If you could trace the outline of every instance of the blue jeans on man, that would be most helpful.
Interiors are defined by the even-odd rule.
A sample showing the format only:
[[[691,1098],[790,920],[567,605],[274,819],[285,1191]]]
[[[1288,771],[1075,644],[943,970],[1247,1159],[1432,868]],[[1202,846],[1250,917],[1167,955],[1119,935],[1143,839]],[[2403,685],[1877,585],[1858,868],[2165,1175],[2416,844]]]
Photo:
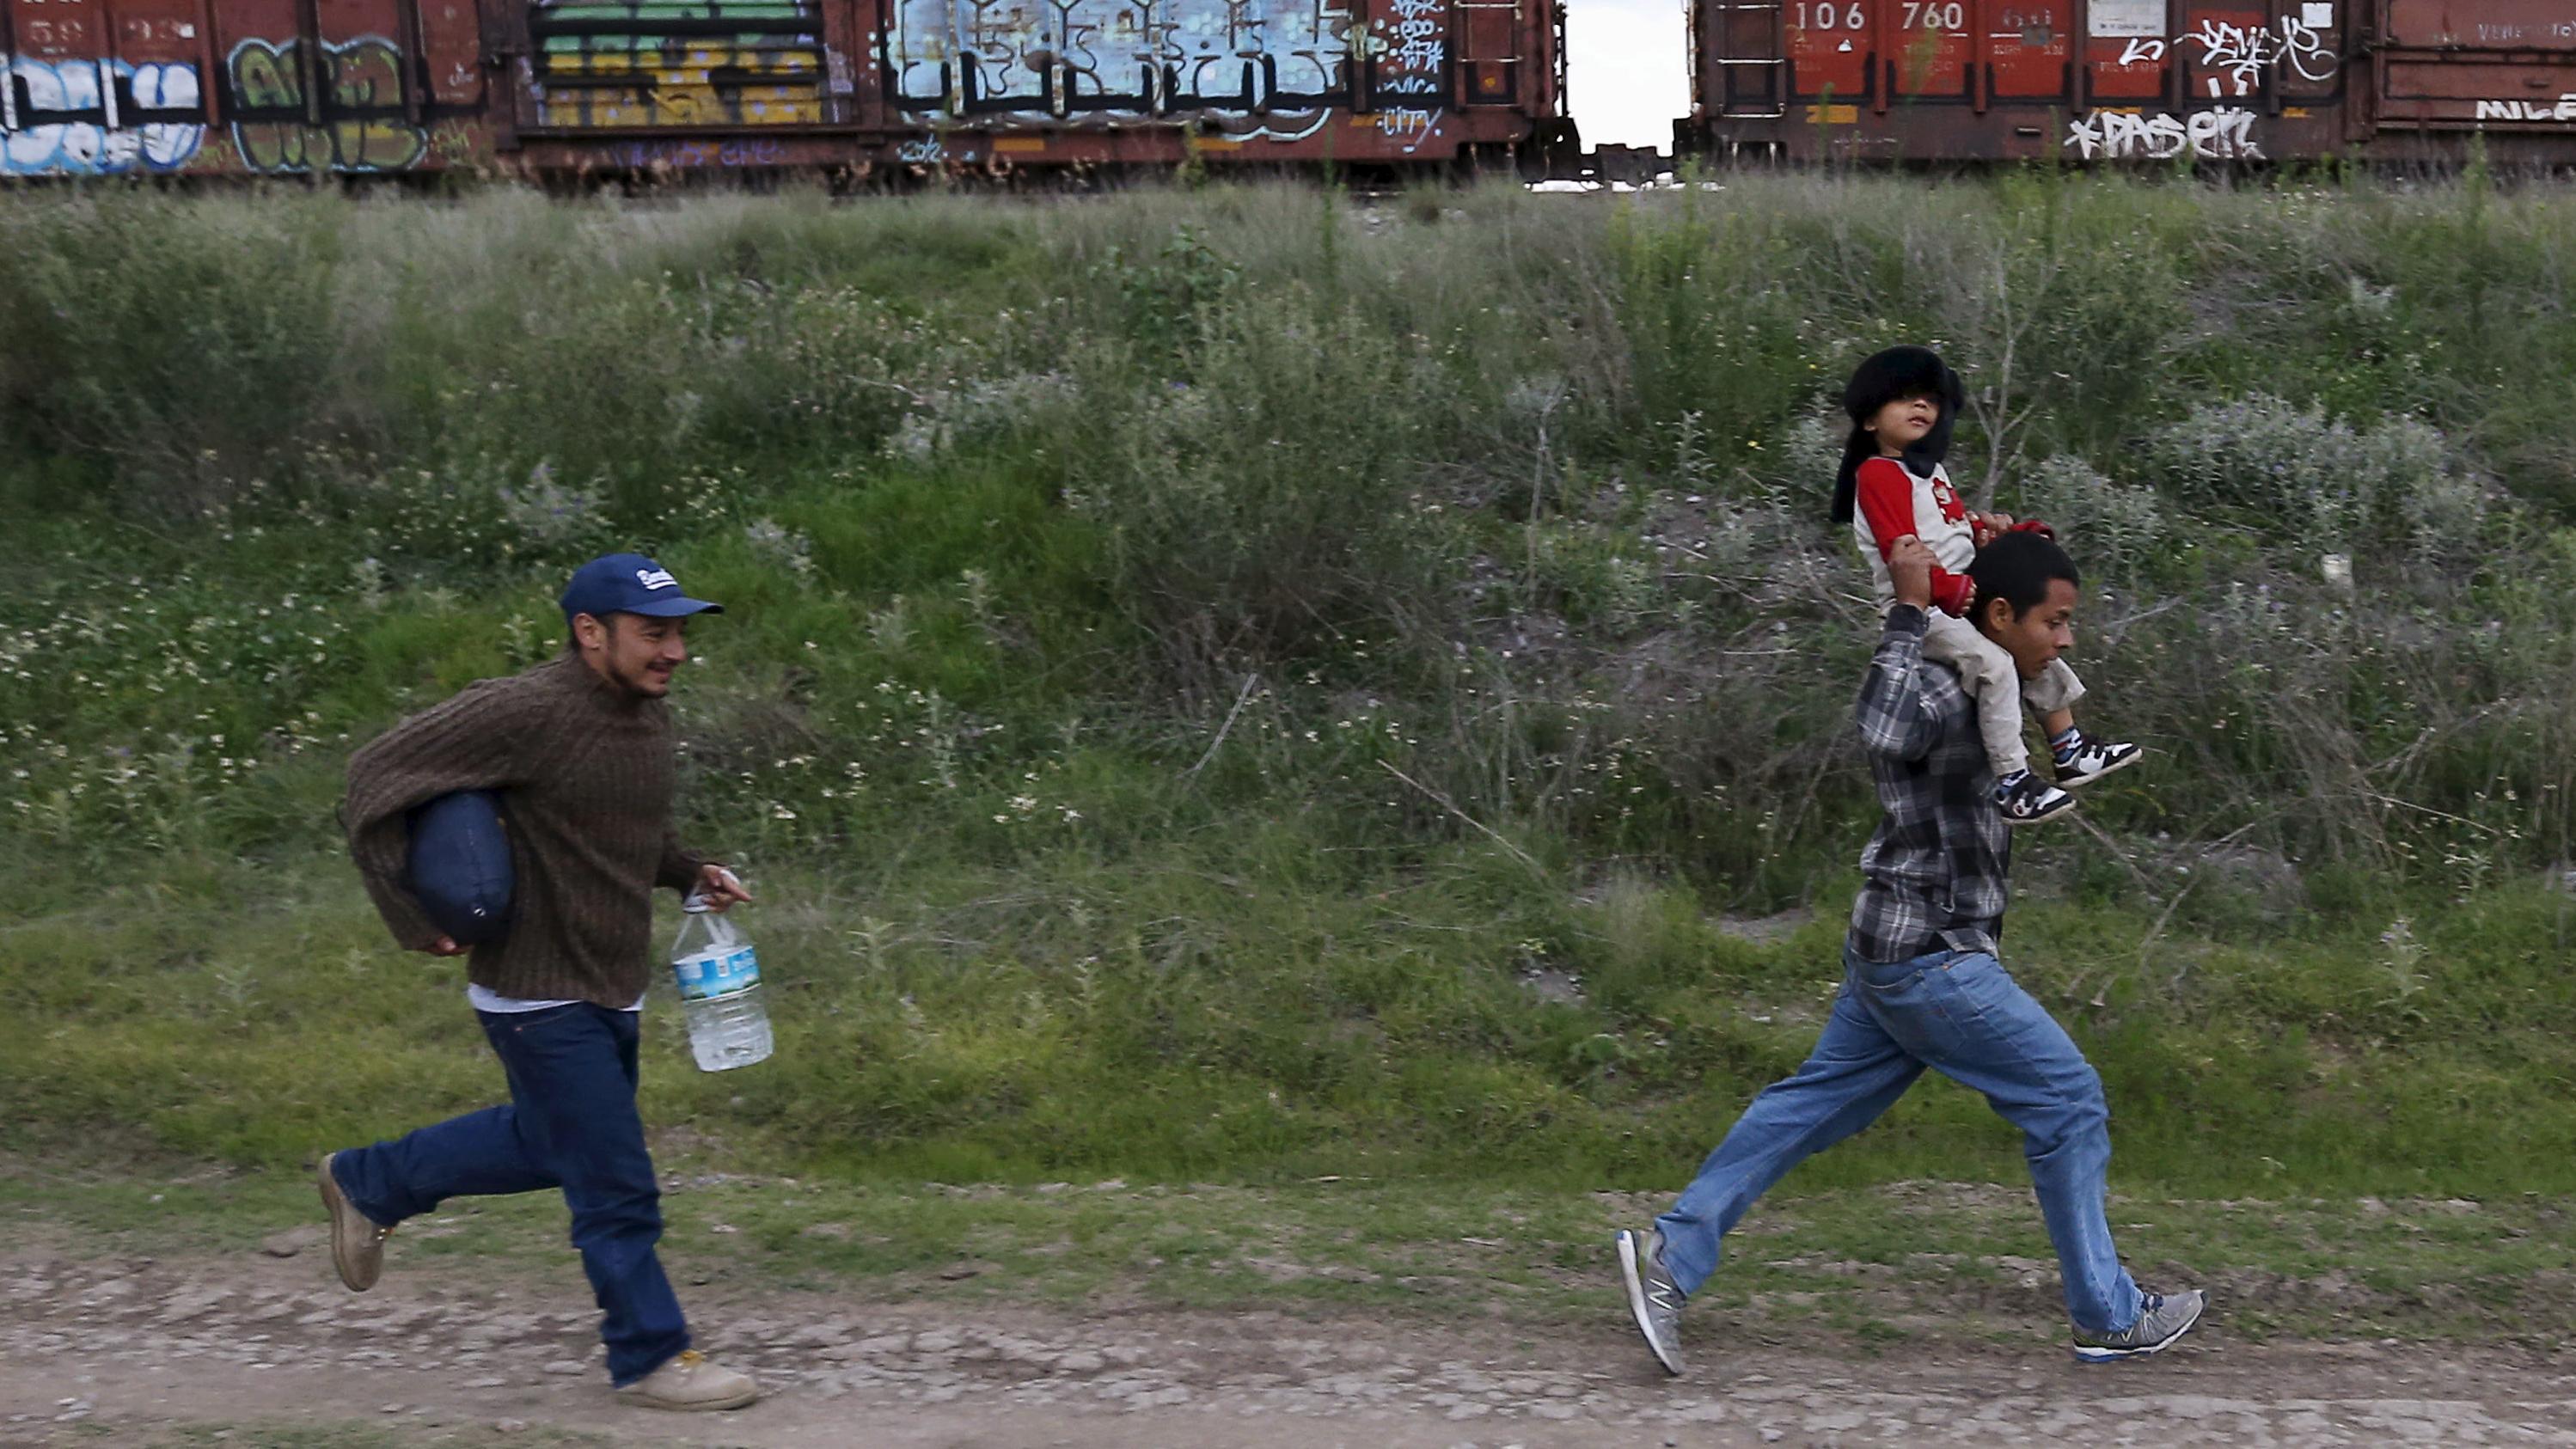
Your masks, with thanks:
[[[2075,1324],[2089,1332],[2119,1333],[2138,1321],[2144,1297],[2118,1260],[2105,1214],[2109,1115],[2099,1077],[2054,1018],[2015,983],[1992,953],[1943,950],[1897,963],[1870,963],[1845,950],[1846,979],[1814,1049],[1794,1075],[1763,1090],[1746,1109],[1670,1211],[1659,1218],[1665,1263],[1683,1294],[1694,1293],[1717,1267],[1720,1241],[1758,1197],[1803,1159],[1861,1130],[1894,1103],[1928,1066],[1982,1093],[1998,1113],[2024,1131],[2027,1164],[2061,1268],[2066,1305]]]
[[[571,1235],[599,1304],[611,1378],[620,1387],[639,1380],[691,1345],[684,1317],[655,1252],[662,1227],[657,1185],[636,1103],[639,1014],[577,1002],[521,1013],[476,1013],[507,1075],[512,1101],[411,1132],[399,1139],[337,1154],[330,1166],[341,1191],[357,1210],[385,1227],[430,1210],[446,1198],[562,1189],[571,1214]]]

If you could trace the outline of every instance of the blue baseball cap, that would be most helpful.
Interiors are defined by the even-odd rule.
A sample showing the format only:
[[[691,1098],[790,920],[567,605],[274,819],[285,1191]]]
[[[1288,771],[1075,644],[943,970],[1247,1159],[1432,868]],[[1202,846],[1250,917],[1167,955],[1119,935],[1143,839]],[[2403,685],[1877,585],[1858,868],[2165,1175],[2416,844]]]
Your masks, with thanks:
[[[673,576],[648,557],[633,553],[616,553],[597,557],[577,569],[559,600],[567,620],[584,613],[603,619],[615,611],[654,617],[676,617],[705,612],[722,612],[722,605],[685,596]]]

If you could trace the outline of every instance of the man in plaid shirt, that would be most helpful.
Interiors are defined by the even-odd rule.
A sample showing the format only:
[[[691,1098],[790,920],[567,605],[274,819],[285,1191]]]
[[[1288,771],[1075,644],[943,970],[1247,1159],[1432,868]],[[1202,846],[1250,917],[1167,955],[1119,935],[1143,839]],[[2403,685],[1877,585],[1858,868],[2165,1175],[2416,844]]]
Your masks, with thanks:
[[[1860,861],[1864,878],[1844,950],[1845,980],[1813,1053],[1793,1075],[1758,1094],[1676,1203],[1648,1233],[1619,1232],[1616,1247],[1632,1318],[1667,1372],[1681,1373],[1677,1326],[1683,1303],[1717,1268],[1720,1240],[1757,1198],[1802,1159],[1864,1128],[1898,1099],[1927,1066],[1983,1093],[1993,1108],[2024,1131],[2026,1160],[2060,1265],[2077,1358],[2096,1361],[2153,1354],[2172,1344],[2201,1316],[2201,1292],[2143,1293],[2121,1266],[2105,1217],[2108,1111],[2098,1076],[2050,1014],[2011,980],[1996,955],[2007,894],[2008,830],[1992,803],[1990,765],[1974,708],[1951,669],[1922,657],[1933,557],[1917,538],[1898,539],[1888,556],[1896,594],[1861,692],[1856,716],[1884,816]],[[2046,537],[2008,533],[1982,549],[1968,573],[1976,589],[1971,621],[2031,678],[2070,647],[2079,580],[2071,560]]]

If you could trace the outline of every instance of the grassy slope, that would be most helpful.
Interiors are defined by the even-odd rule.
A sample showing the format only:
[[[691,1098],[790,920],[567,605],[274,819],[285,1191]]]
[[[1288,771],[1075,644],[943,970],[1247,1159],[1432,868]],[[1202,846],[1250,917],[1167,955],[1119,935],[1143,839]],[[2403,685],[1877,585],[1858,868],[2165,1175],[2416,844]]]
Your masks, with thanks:
[[[2010,961],[2096,1057],[2119,1115],[2117,1180],[2167,1194],[2503,1195],[2568,1187],[2576,1008],[2564,969],[2572,647],[2567,457],[2529,437],[2570,383],[2568,203],[2552,192],[2224,191],[2016,180],[1985,188],[1775,181],[1616,209],[1481,192],[1364,209],[1290,190],[1131,197],[1094,205],[712,199],[616,211],[499,194],[434,208],[299,198],[10,197],[7,497],[29,565],[0,582],[0,761],[16,786],[0,875],[0,985],[29,1020],[0,1083],[1,1140],[40,1149],[101,1137],[262,1166],[488,1098],[495,1082],[448,968],[390,952],[329,842],[339,758],[398,713],[551,649],[550,581],[596,547],[640,543],[731,605],[681,689],[694,832],[753,869],[782,1042],[776,1062],[735,1079],[688,1073],[670,1012],[656,1014],[646,1110],[702,1162],[866,1180],[1462,1175],[1545,1188],[1673,1184],[1754,1088],[1796,1062],[1823,1002],[1867,802],[1840,718],[1867,635],[1848,546],[1815,523],[1820,410],[1853,355],[1897,337],[1935,338],[1995,390],[1961,438],[1961,474],[2067,519],[2109,627],[2087,655],[2103,715],[2163,753],[2025,856]],[[1928,1086],[1799,1186],[2017,1176],[2017,1144],[1965,1093]],[[1816,922],[1761,944],[1720,922],[1812,903]],[[2358,595],[2316,582],[2328,546],[2357,555]],[[1579,984],[1574,1003],[1524,988],[1542,970]]]

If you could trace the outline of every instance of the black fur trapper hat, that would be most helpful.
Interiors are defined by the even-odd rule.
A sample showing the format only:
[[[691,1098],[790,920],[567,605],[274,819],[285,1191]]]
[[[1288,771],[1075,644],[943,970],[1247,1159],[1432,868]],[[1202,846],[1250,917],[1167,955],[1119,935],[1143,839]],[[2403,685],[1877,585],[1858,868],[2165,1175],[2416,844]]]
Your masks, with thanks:
[[[1918,477],[1926,477],[1946,457],[1956,416],[1964,404],[1964,390],[1958,375],[1931,349],[1915,345],[1899,345],[1870,356],[1858,366],[1846,386],[1843,402],[1853,424],[1836,481],[1831,517],[1836,523],[1851,522],[1855,510],[1857,468],[1880,451],[1876,438],[1862,426],[1888,403],[1925,393],[1940,400],[1938,420],[1924,438],[1902,452],[1904,465]]]

